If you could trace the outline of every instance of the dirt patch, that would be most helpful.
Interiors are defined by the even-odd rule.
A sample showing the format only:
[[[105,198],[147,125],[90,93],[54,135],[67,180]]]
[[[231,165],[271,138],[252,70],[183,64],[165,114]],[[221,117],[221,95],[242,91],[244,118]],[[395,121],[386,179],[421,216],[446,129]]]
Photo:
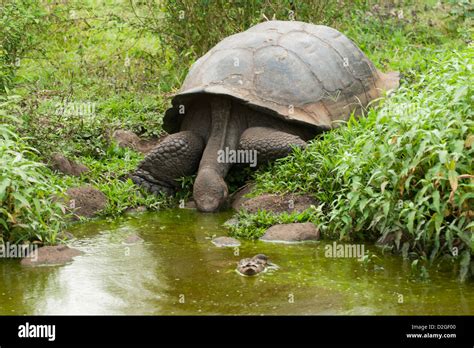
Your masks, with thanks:
[[[73,188],[68,189],[66,193],[67,195],[67,199],[66,204],[73,213],[77,216],[88,217],[92,217],[96,215],[103,209],[104,209],[107,203],[107,197],[100,191],[90,186],[86,185],[81,187]]]
[[[24,266],[55,265],[66,263],[72,261],[73,257],[83,254],[82,252],[76,249],[70,248],[64,245],[59,245],[55,246],[45,246],[40,248],[30,256],[21,260],[21,264]]]

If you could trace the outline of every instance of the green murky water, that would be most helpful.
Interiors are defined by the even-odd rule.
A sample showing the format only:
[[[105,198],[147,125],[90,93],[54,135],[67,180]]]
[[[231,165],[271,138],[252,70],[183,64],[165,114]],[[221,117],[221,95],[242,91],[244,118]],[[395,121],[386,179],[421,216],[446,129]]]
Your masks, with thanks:
[[[432,272],[430,282],[413,281],[410,276],[410,266],[398,257],[381,255],[368,265],[351,258],[327,258],[324,254],[325,242],[287,245],[258,242],[245,242],[238,250],[239,256],[233,248],[216,248],[208,238],[213,235],[226,235],[221,223],[230,217],[229,213],[207,215],[188,210],[173,210],[139,215],[127,220],[113,222],[99,221],[75,226],[71,231],[79,239],[70,245],[86,252],[67,265],[31,268],[21,266],[18,260],[0,260],[0,314],[148,314],[152,315],[207,314],[460,314],[474,314],[474,288],[472,284],[460,284],[448,274]],[[238,260],[263,252],[281,268],[252,278],[239,276],[234,270]],[[126,246],[122,241],[131,234],[139,235],[145,242]],[[368,246],[369,252],[377,254],[377,250]]]

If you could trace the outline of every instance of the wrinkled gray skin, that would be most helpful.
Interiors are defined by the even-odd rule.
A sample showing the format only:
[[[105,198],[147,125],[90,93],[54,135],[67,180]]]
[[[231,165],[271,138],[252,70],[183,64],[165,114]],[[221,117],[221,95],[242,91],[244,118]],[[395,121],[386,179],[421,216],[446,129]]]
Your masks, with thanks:
[[[180,131],[166,137],[139,165],[136,171],[132,175],[132,180],[137,184],[156,194],[163,193],[172,195],[179,186],[177,179],[197,172],[193,194],[198,210],[205,212],[215,212],[224,205],[228,196],[228,189],[225,178],[233,163],[218,163],[218,150],[257,150],[257,164],[287,156],[292,150],[292,146],[305,147],[306,141],[312,138],[319,132],[317,128],[313,128],[278,119],[251,109],[228,97],[203,95],[192,104],[181,125]]]

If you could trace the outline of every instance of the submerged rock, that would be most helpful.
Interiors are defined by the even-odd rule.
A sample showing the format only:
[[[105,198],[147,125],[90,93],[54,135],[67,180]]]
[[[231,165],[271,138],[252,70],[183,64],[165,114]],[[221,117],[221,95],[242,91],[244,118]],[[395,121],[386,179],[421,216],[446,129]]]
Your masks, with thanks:
[[[63,154],[56,153],[52,155],[50,161],[50,165],[52,169],[67,175],[78,176],[82,174],[90,171],[88,167],[80,163],[75,162],[67,158]]]
[[[67,199],[66,203],[70,210],[77,216],[88,217],[92,217],[98,214],[102,210],[104,209],[107,203],[107,197],[99,190],[90,186],[87,185],[78,187],[74,188],[71,188],[66,191]]]
[[[133,234],[126,237],[123,243],[129,245],[136,244],[144,242],[144,240],[142,238],[135,234]]]
[[[237,239],[230,237],[223,236],[221,237],[217,237],[215,238],[211,241],[215,246],[220,247],[237,247],[241,245],[241,244]]]
[[[244,200],[240,199],[240,201],[234,201],[233,208],[237,210],[244,210],[250,213],[255,213],[261,210],[269,211],[277,214],[285,212],[291,213],[292,212],[301,212],[307,209],[312,205],[318,205],[317,201],[312,196],[308,195],[284,194],[286,195],[264,194],[259,196]],[[242,203],[237,204],[238,202]]]
[[[305,223],[298,223],[282,224],[271,226],[259,240],[265,241],[280,242],[296,242],[314,240],[319,240],[320,236],[320,230],[312,223],[309,222]]]
[[[56,246],[44,246],[40,248],[30,256],[22,259],[20,263],[24,266],[56,265],[64,264],[73,260],[74,257],[84,253],[74,248],[70,248],[65,245],[58,245]]]

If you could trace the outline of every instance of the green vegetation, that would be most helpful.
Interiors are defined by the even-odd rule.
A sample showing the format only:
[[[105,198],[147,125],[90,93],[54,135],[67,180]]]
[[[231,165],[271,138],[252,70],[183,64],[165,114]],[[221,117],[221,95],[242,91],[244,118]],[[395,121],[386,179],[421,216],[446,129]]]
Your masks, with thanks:
[[[46,244],[55,244],[57,236],[64,224],[62,216],[64,213],[63,208],[59,203],[54,202],[52,194],[60,192],[60,188],[50,183],[48,179],[49,170],[42,164],[38,162],[36,150],[26,145],[26,140],[16,134],[12,126],[1,123],[0,128],[0,174],[0,243],[12,242],[26,242],[33,240]],[[7,118],[2,109],[9,101],[3,101],[0,105],[0,119],[4,120]]]
[[[403,85],[394,95],[366,113],[366,117],[324,135],[312,143],[308,149],[252,174],[257,182],[257,192],[310,192],[324,205],[303,213],[277,216],[263,212],[255,215],[239,214],[240,222],[231,232],[245,238],[257,238],[265,227],[276,222],[311,221],[320,224],[326,236],[335,239],[372,241],[392,236],[398,248],[416,253],[423,260],[431,262],[441,255],[451,255],[454,247],[458,248],[465,276],[473,249],[472,224],[473,207],[472,38],[472,4],[468,1],[319,1],[171,1],[71,1],[60,3],[0,0],[0,88],[2,116],[0,153],[4,166],[0,178],[0,234],[4,240],[53,243],[63,223],[61,208],[51,197],[61,196],[68,187],[91,184],[105,193],[109,201],[103,216],[118,216],[129,208],[143,206],[154,210],[176,204],[176,199],[150,196],[122,178],[144,157],[139,152],[118,147],[110,138],[115,129],[130,130],[145,138],[162,136],[161,118],[169,103],[171,95],[178,89],[192,63],[222,38],[266,19],[299,20],[333,26],[353,39],[379,69],[401,71]],[[90,172],[76,178],[55,173],[45,166],[54,151],[89,166]],[[189,196],[193,178],[184,178],[178,199]],[[245,172],[232,174],[231,189],[238,187]]]
[[[248,213],[245,211],[241,211],[237,214],[238,222],[236,225],[229,224],[228,227],[231,231],[231,233],[234,237],[246,239],[256,239],[262,236],[267,228],[273,225],[278,224],[295,223],[312,221],[316,221],[318,214],[318,208],[314,207],[306,210],[300,213],[286,213],[276,214],[264,210],[260,210],[254,214]]]
[[[21,63],[21,58],[36,46],[40,38],[39,34],[46,28],[44,20],[45,12],[38,3],[29,1],[3,2],[0,2],[0,29],[0,90],[5,90],[12,86],[15,74]]]
[[[337,1],[316,0],[295,2],[287,1],[271,1],[259,0],[247,1],[243,0],[229,1],[218,0],[212,1],[190,0],[176,0],[159,2],[147,1],[145,6],[135,9],[135,13],[139,14],[141,27],[159,37],[164,46],[173,54],[180,66],[187,66],[205,53],[225,37],[245,30],[263,20],[273,19],[288,20],[301,20],[328,25],[336,25],[350,15],[351,10],[365,7],[362,0],[352,1],[350,6],[341,7]],[[182,79],[186,70],[181,69],[179,75]]]

